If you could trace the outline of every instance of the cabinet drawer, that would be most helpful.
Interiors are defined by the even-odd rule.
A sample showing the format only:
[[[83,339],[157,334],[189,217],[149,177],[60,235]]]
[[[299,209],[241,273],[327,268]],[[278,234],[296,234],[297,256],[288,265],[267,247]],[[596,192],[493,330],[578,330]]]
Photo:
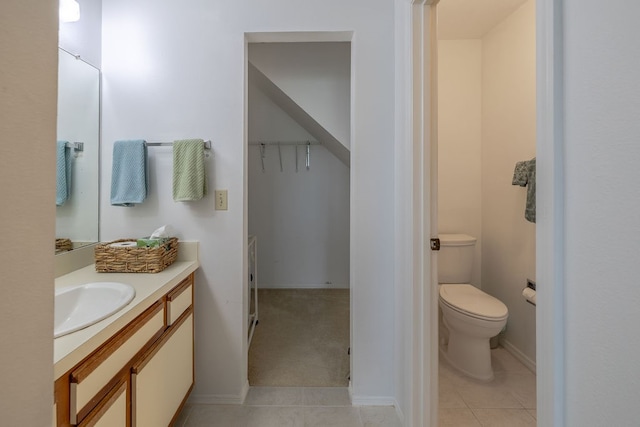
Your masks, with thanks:
[[[191,307],[165,334],[133,367],[131,376],[132,402],[132,427],[149,427],[168,426],[185,400],[193,384],[193,311]]]
[[[117,374],[127,366],[135,355],[142,350],[145,345],[159,336],[165,329],[163,304],[159,301],[151,307],[112,339],[94,355],[71,373],[70,394],[70,424],[75,424],[86,416],[110,390],[118,379]]]
[[[175,323],[178,319],[193,303],[193,287],[192,276],[190,276],[172,290],[167,296],[167,325],[169,326]]]
[[[77,427],[126,427],[128,418],[127,405],[127,382],[121,382],[118,386],[114,387],[98,405]]]

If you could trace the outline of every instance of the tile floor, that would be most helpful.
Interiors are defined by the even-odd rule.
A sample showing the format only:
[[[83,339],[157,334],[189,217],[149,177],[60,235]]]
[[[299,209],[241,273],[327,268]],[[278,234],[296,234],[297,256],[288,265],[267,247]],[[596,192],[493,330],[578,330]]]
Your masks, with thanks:
[[[205,405],[187,404],[173,427],[290,427],[402,427],[393,407],[352,407],[346,388],[296,387],[251,387],[244,405]],[[439,380],[439,427],[512,427],[536,425],[536,376],[503,348],[492,350],[492,361],[496,378],[490,383],[482,383],[460,375],[444,362],[440,361]]]
[[[251,387],[244,405],[187,405],[173,427],[335,427],[401,427],[394,407],[352,407],[347,388],[299,387]]]
[[[459,374],[441,358],[439,373],[439,427],[487,427],[502,426],[507,427],[536,426],[536,379],[535,375],[503,348],[492,349],[492,363],[495,379],[489,383],[479,382]]]

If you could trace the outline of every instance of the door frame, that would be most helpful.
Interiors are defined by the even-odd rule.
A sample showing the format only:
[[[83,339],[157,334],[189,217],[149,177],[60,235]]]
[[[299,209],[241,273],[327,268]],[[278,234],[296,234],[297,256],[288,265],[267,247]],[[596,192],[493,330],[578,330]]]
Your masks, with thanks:
[[[537,390],[537,425],[550,426],[563,426],[565,417],[565,395],[564,374],[565,370],[564,275],[564,147],[563,80],[563,21],[561,0],[536,0],[536,51],[537,75],[536,79],[537,119],[536,127],[537,135],[536,153],[537,157],[536,186],[537,190],[536,235],[536,282],[542,285],[537,288],[536,342]]]
[[[408,227],[395,226],[398,233],[396,263],[400,302],[396,306],[405,308],[405,313],[397,315],[398,323],[404,327],[398,353],[405,367],[398,370],[398,394],[402,395],[400,412],[404,415],[404,426],[437,426],[438,395],[437,303],[435,261],[428,248],[429,235],[425,230],[431,230],[437,219],[430,214],[433,203],[429,202],[432,170],[425,170],[425,165],[434,164],[428,155],[434,136],[434,122],[437,112],[433,104],[438,100],[433,85],[436,76],[433,62],[437,40],[434,29],[437,0],[396,0],[397,24],[403,28],[396,31],[398,53],[396,70],[398,141],[396,166],[397,190],[403,185],[411,186],[398,194],[397,222],[408,221]],[[537,180],[536,281],[540,283],[536,319],[537,425],[564,426],[565,373],[564,278],[564,200],[563,75],[562,0],[536,0],[536,78]],[[410,212],[402,214],[402,207],[409,207]]]
[[[398,409],[405,426],[438,426],[438,351],[437,347],[438,319],[437,287],[431,284],[437,282],[437,253],[430,250],[430,238],[437,236],[437,67],[436,0],[396,0],[396,44],[397,52],[396,75],[396,118],[397,122],[396,137],[396,242],[397,324],[396,333],[397,381],[396,394]]]
[[[353,31],[287,31],[283,32],[273,31],[266,32],[244,32],[244,83],[243,94],[244,98],[243,163],[243,261],[243,271],[247,271],[249,263],[248,258],[248,217],[249,213],[248,204],[248,158],[249,154],[248,127],[249,118],[248,109],[248,70],[249,58],[248,49],[250,43],[292,43],[315,42],[347,42],[351,44],[350,66],[351,71],[350,80],[350,106],[349,110],[350,136],[351,141],[355,141],[354,126],[354,105],[355,71]],[[349,351],[353,348],[354,338],[354,306],[355,296],[353,290],[355,281],[353,279],[354,274],[353,253],[350,251],[349,270],[349,297],[350,301],[349,320]],[[242,342],[242,375],[244,383],[241,393],[241,402],[244,402],[250,387],[248,379],[248,362],[249,344],[245,338]],[[248,290],[248,279],[246,273],[243,277],[243,293],[242,297],[243,319],[248,318],[248,304],[250,296]],[[350,195],[349,218],[350,225],[354,223],[353,208],[354,193],[352,189],[353,175],[352,161],[349,167],[349,177]],[[242,336],[247,338],[249,328],[247,322],[243,322],[242,331]],[[350,356],[350,376],[354,369],[355,363],[354,358]],[[349,246],[353,248],[353,238],[352,227],[350,226]],[[352,159],[356,150],[353,143],[350,150]],[[352,384],[349,380],[349,391],[351,395]]]

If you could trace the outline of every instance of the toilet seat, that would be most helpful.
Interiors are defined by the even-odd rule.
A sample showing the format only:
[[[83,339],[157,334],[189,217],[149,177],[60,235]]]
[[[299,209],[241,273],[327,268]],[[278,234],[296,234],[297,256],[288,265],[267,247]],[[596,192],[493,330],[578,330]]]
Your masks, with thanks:
[[[504,303],[470,284],[440,284],[439,289],[440,301],[450,308],[464,315],[474,318],[489,321],[500,321],[505,320],[508,316],[508,309]]]

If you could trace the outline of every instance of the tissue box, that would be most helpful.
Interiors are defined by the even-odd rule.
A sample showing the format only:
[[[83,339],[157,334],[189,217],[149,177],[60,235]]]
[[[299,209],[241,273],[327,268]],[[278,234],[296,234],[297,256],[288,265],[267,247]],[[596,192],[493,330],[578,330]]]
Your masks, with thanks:
[[[156,273],[162,271],[172,264],[177,258],[178,238],[169,238],[154,247],[145,247],[131,246],[121,247],[112,245],[121,242],[137,241],[137,239],[122,239],[96,245],[94,252],[95,266],[97,272],[115,272],[138,273]]]
[[[169,241],[170,238],[154,238],[146,237],[148,238],[143,238],[137,239],[137,243],[136,241],[138,247],[155,247],[164,244]]]

